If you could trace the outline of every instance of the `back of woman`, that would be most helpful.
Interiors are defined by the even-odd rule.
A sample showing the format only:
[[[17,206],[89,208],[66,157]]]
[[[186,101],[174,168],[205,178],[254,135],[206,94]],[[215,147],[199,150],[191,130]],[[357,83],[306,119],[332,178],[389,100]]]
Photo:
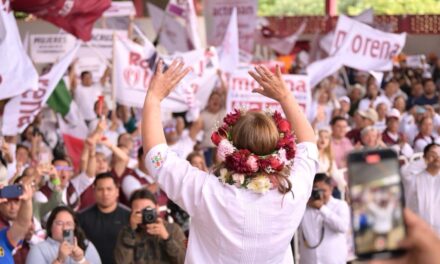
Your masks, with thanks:
[[[212,173],[204,172],[192,166],[185,160],[179,158],[165,143],[160,117],[160,102],[183,77],[188,72],[181,63],[174,61],[164,73],[161,62],[149,88],[143,111],[143,146],[146,151],[145,164],[151,175],[155,175],[160,186],[174,202],[183,208],[192,218],[186,263],[293,263],[290,242],[303,215],[307,201],[311,192],[313,178],[318,166],[318,154],[313,130],[296,101],[285,85],[279,67],[275,76],[267,68],[257,67],[255,72],[249,74],[263,86],[254,90],[279,102],[288,119],[284,119],[279,112],[236,111],[226,116],[224,122],[212,136],[212,141],[217,147],[217,158],[220,162]]]

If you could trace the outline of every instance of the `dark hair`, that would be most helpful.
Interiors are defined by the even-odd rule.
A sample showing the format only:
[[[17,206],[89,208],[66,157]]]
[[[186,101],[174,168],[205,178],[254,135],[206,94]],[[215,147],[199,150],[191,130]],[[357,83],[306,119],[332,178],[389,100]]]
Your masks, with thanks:
[[[70,208],[65,206],[59,206],[55,208],[54,208],[51,213],[49,217],[46,225],[47,235],[48,237],[52,237],[52,231],[51,229],[54,223],[54,221],[57,215],[61,212],[65,212],[69,213],[72,217],[74,221],[75,226],[74,231],[74,236],[76,237],[78,245],[84,252],[84,255],[88,245],[88,241],[86,241],[86,237],[83,231],[80,226],[79,222],[76,216],[74,211]]]
[[[431,143],[427,145],[426,145],[424,149],[423,150],[423,156],[426,157],[427,153],[434,147],[436,147],[434,146],[440,147],[440,145],[436,143]]]
[[[130,206],[131,206],[134,200],[145,199],[150,200],[155,204],[157,204],[157,201],[155,196],[148,190],[144,188],[137,190],[131,195],[129,202]]]
[[[86,74],[92,75],[91,74],[91,72],[89,71],[82,71],[80,75],[81,80]]]
[[[426,78],[428,79],[424,79],[422,83],[424,87],[428,82],[433,82],[435,84],[434,80],[431,78]]]
[[[117,141],[118,147],[120,145],[120,141],[123,136],[128,135],[131,137],[131,135],[129,133],[125,132],[126,133],[122,133],[118,136]]]
[[[30,153],[30,149],[26,146],[22,144],[17,144],[16,149],[16,151],[21,148],[24,149]]]
[[[116,187],[119,187],[119,185],[115,178],[111,172],[105,172],[98,174],[95,178],[94,183],[93,181],[93,186],[96,186],[98,181],[104,179],[112,179]]]
[[[331,127],[332,126],[334,125],[339,121],[343,121],[348,122],[347,119],[341,116],[336,116],[332,118],[330,122]]]
[[[333,187],[333,180],[325,173],[316,173],[313,182],[313,184],[320,182],[323,182],[329,186]]]
[[[188,155],[186,159],[189,162],[191,162],[192,159],[196,157],[200,157],[201,158],[205,161],[205,159],[204,155],[197,151],[194,151],[189,154]]]
[[[72,163],[69,157],[65,156],[57,156],[59,157],[55,157],[52,161],[52,165],[56,164],[55,163],[55,162],[60,161],[64,161],[68,163],[70,167],[71,165],[72,167]]]
[[[138,159],[142,159],[142,158],[144,154],[143,147],[141,146],[138,150],[137,155]]]

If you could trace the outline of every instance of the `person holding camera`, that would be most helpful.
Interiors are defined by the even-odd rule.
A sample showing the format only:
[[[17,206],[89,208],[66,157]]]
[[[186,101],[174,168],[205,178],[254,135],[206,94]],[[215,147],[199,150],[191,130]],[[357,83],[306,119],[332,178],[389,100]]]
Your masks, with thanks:
[[[156,198],[151,192],[145,189],[141,189],[134,192],[130,199],[131,209],[130,224],[124,227],[119,234],[114,252],[115,262],[119,264],[135,263],[139,264],[143,263],[154,264],[174,263],[172,264],[184,263],[185,255],[185,235],[179,226],[174,223],[168,223],[158,216]]]
[[[346,263],[348,250],[347,247],[347,234],[350,224],[350,213],[348,205],[345,201],[333,198],[332,193],[333,185],[330,177],[323,173],[319,173],[315,175],[312,193],[310,198],[303,218],[300,227],[299,237],[300,247],[300,264],[316,263],[335,264],[339,264]]]

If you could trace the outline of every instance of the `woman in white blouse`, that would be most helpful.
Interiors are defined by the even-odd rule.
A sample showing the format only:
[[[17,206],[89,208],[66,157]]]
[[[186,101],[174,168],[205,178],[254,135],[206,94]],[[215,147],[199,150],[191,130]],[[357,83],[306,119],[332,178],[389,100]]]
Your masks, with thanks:
[[[151,175],[155,176],[161,187],[173,201],[183,208],[191,217],[190,235],[185,263],[293,263],[290,242],[303,216],[306,204],[311,193],[313,179],[318,166],[314,132],[290,90],[285,86],[279,67],[274,75],[265,66],[258,66],[250,74],[261,86],[253,91],[273,99],[279,102],[287,118],[283,119],[275,113],[271,119],[267,114],[257,111],[243,113],[238,111],[228,115],[229,119],[213,138],[226,131],[227,137],[220,137],[221,141],[213,140],[219,147],[218,156],[223,155],[219,175],[201,171],[180,158],[167,147],[160,117],[160,103],[189,71],[180,61],[174,61],[164,73],[163,65],[160,61],[147,93],[143,110],[142,132],[143,138],[143,146],[146,151],[145,163]],[[267,172],[256,175],[244,171],[256,169],[260,173],[262,165]],[[293,143],[290,128],[295,132],[297,145],[295,150]],[[247,157],[244,165],[242,157]],[[267,154],[264,150],[272,149]],[[288,166],[292,160],[294,165]]]

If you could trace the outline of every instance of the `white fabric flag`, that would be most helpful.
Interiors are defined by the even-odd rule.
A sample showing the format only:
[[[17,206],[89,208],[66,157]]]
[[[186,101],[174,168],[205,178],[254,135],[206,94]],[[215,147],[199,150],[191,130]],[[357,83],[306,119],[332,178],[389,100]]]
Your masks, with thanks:
[[[171,54],[178,51],[185,52],[191,50],[191,42],[186,31],[185,27],[176,20],[166,12],[165,12],[160,8],[152,4],[147,3],[147,5],[154,29],[159,36],[159,44],[161,45]]]
[[[304,31],[307,25],[306,21],[303,21],[297,31],[295,32],[291,35],[287,37],[283,38],[266,38],[262,35],[260,30],[256,31],[256,36],[255,40],[260,44],[268,46],[277,52],[283,55],[286,55],[290,53],[294,47],[297,41],[297,40]]]
[[[153,73],[152,69],[155,63],[157,57],[157,53],[142,46],[126,38],[116,36],[114,46],[115,52],[113,73],[116,90],[115,94],[117,102],[129,106],[142,108],[144,103],[145,96],[151,80]],[[182,112],[186,111],[191,100],[193,100],[194,94],[188,85],[180,84],[162,103],[162,107],[177,112]],[[152,46],[150,43],[148,46]]]
[[[2,131],[3,135],[15,135],[23,132],[28,125],[32,123],[36,116],[41,110],[71,63],[79,48],[80,44],[78,42],[59,62],[52,66],[51,70],[47,73],[41,76],[37,85],[34,89],[29,89],[20,95],[14,97],[6,104],[3,117],[4,117]]]
[[[0,57],[3,61],[0,65],[0,100],[18,95],[31,88],[36,88],[38,85],[38,74],[26,52],[23,47],[17,25],[12,11],[7,11],[7,7],[0,0]]]
[[[406,33],[396,34],[382,32],[348,17],[340,15],[330,51],[331,57],[314,63],[308,66],[307,72],[310,77],[311,85],[314,86],[326,77],[335,72],[343,65],[364,71],[387,71],[392,69],[393,65],[392,60],[395,55],[399,54],[405,45],[406,37]]]
[[[201,41],[198,33],[198,29],[197,16],[195,11],[194,2],[193,0],[171,0],[167,6],[167,12],[173,15],[181,17],[185,20],[186,25],[187,33],[192,43],[192,49],[198,49],[202,48]]]
[[[220,68],[225,72],[234,72],[237,68],[239,64],[239,43],[237,14],[237,10],[234,6],[227,29],[225,33],[224,37],[219,55],[220,61]]]

